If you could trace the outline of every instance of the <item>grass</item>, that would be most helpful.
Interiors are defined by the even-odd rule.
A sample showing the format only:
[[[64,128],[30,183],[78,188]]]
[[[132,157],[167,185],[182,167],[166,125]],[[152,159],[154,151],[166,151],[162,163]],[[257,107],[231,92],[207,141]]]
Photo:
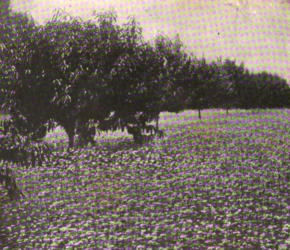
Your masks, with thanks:
[[[268,110],[261,113],[235,110],[226,118],[225,111],[215,110],[207,110],[202,113],[203,121],[198,120],[197,112],[188,111],[178,114],[162,113],[159,127],[167,132],[167,137],[138,148],[127,134],[120,131],[104,134],[99,138],[97,147],[76,150],[71,157],[66,154],[67,137],[59,127],[45,138],[54,145],[56,157],[53,164],[32,169],[14,168],[17,182],[27,197],[17,202],[3,204],[3,210],[6,238],[4,249],[290,249],[290,159],[289,155],[290,143],[290,110]]]

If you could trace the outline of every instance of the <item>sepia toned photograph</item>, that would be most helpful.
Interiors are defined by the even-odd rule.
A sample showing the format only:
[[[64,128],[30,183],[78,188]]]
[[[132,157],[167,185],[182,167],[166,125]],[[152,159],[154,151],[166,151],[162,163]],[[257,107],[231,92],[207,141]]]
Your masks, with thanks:
[[[290,250],[290,0],[62,0],[0,0],[0,250],[45,249],[110,250],[233,250],[237,249],[258,250]]]

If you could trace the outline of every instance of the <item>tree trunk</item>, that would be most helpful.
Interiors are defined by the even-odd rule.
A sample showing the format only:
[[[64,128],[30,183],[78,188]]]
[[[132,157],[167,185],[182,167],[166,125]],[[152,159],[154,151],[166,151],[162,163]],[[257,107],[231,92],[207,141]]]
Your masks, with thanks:
[[[75,132],[76,120],[72,118],[71,119],[63,120],[64,119],[59,119],[59,124],[63,127],[67,134],[69,139],[68,148],[68,149],[72,149],[74,146],[74,140]]]
[[[92,126],[90,127],[89,121],[81,120],[83,119],[78,119],[78,123],[76,127],[76,134],[79,135],[80,145],[81,147],[86,146],[90,143],[94,146],[96,145],[94,138],[96,133],[96,130],[94,126]]]
[[[128,125],[127,126],[127,130],[129,134],[133,135],[133,139],[135,143],[141,144],[142,142],[142,134],[140,129],[139,126],[132,126],[132,127]]]
[[[198,114],[200,121],[201,119],[201,111],[202,110],[198,109]]]
[[[228,107],[226,110],[227,118],[228,116]]]
[[[68,134],[69,140],[69,144],[68,148],[70,149],[73,148],[74,144],[74,133],[69,132]]]

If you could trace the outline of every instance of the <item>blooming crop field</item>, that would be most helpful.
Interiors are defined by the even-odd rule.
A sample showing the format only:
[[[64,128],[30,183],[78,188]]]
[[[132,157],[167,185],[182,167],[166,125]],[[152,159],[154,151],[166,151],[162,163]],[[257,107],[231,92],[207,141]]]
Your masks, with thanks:
[[[162,113],[159,126],[167,132],[166,137],[141,146],[135,146],[131,138],[125,133],[119,132],[102,134],[97,140],[96,148],[78,149],[70,156],[65,151],[67,144],[67,137],[59,127],[45,138],[52,143],[56,156],[53,163],[36,168],[14,168],[17,181],[25,196],[23,200],[3,205],[7,249],[193,249],[290,249],[290,110],[270,110],[258,112],[233,110],[227,118],[224,110],[208,110],[202,112],[203,120],[199,122],[196,111],[188,111],[178,114]]]

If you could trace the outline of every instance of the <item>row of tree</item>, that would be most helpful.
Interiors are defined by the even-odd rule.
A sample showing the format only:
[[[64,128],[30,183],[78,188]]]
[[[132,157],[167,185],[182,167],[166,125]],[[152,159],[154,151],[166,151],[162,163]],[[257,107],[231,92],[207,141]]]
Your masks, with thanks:
[[[239,66],[234,60],[218,58],[216,61],[208,62],[203,58],[199,59],[187,53],[178,35],[172,39],[160,33],[151,41],[145,41],[142,35],[142,29],[134,17],[128,17],[128,21],[121,25],[117,23],[116,13],[112,11],[107,12],[93,13],[94,20],[84,22],[78,17],[73,17],[61,10],[56,11],[52,18],[43,25],[38,25],[29,15],[11,12],[6,4],[5,12],[1,13],[0,33],[3,34],[0,39],[0,90],[2,107],[11,115],[10,120],[2,121],[3,145],[9,145],[12,158],[22,154],[21,162],[29,162],[35,164],[36,159],[44,150],[38,150],[28,142],[40,143],[48,131],[59,125],[63,127],[69,138],[68,148],[73,148],[75,136],[79,135],[83,144],[94,143],[94,137],[97,131],[126,130],[132,135],[135,141],[142,142],[142,135],[145,131],[162,134],[158,127],[159,114],[164,111],[179,112],[188,109],[197,109],[201,120],[201,109],[212,108],[223,108],[227,110],[233,108],[281,108],[290,106],[290,89],[285,79],[267,72],[253,73],[244,67],[242,62]],[[10,136],[17,134],[19,140],[9,140]],[[26,155],[21,149],[21,145],[27,145]],[[147,125],[155,120],[156,126]],[[43,160],[40,156],[39,161]]]
[[[223,61],[221,57],[216,60],[209,63],[207,63],[203,58],[196,69],[198,78],[193,80],[201,87],[199,88],[195,88],[196,84],[188,84],[188,86],[193,87],[195,92],[195,96],[191,95],[190,98],[190,103],[186,105],[186,109],[220,108],[223,108],[227,110],[231,108],[242,109],[249,109],[286,108],[290,107],[290,89],[286,80],[276,74],[274,74],[267,72],[257,72],[259,73],[250,72],[242,62],[239,66],[234,60],[227,59]]]
[[[138,131],[148,129],[147,123],[157,120],[161,111],[177,112],[187,109],[197,109],[201,119],[201,110],[207,108],[274,108],[289,107],[289,87],[285,79],[267,72],[257,73],[250,73],[243,64],[237,65],[234,60],[220,58],[208,63],[204,58],[200,59],[186,53],[178,36],[173,39],[160,34],[151,42],[143,40],[141,27],[133,17],[129,17],[127,23],[118,26],[116,14],[112,12],[93,13],[94,21],[83,22],[79,17],[75,18],[60,10],[44,25],[37,25],[31,17],[20,13],[13,13],[2,19],[1,30],[2,35],[0,44],[1,56],[1,99],[2,105],[17,122],[17,127],[21,130],[23,135],[33,132],[36,139],[43,138],[49,129],[53,128],[53,124],[61,125],[69,136],[69,147],[73,147],[75,134],[79,133],[83,139],[92,141],[90,135],[94,135],[93,125],[97,123],[99,130],[123,130],[129,126],[136,126]]]
[[[10,115],[21,120],[21,126],[26,133],[35,131],[38,138],[43,138],[48,130],[44,128],[47,122],[55,122],[63,127],[69,136],[69,147],[73,147],[77,123],[81,127],[88,127],[89,122],[98,123],[99,130],[115,130],[121,128],[123,131],[128,124],[138,125],[141,129],[145,129],[147,123],[155,119],[160,112],[162,104],[161,100],[168,93],[169,85],[162,55],[158,53],[154,47],[143,40],[140,28],[134,18],[129,18],[127,23],[121,26],[116,24],[116,17],[114,12],[96,14],[97,24],[90,22],[83,22],[75,17],[66,21],[67,15],[58,12],[45,26],[38,26],[26,16],[21,16],[19,28],[15,25],[4,27],[4,33],[9,35],[2,45],[2,84],[2,93],[5,98],[4,104]]]

